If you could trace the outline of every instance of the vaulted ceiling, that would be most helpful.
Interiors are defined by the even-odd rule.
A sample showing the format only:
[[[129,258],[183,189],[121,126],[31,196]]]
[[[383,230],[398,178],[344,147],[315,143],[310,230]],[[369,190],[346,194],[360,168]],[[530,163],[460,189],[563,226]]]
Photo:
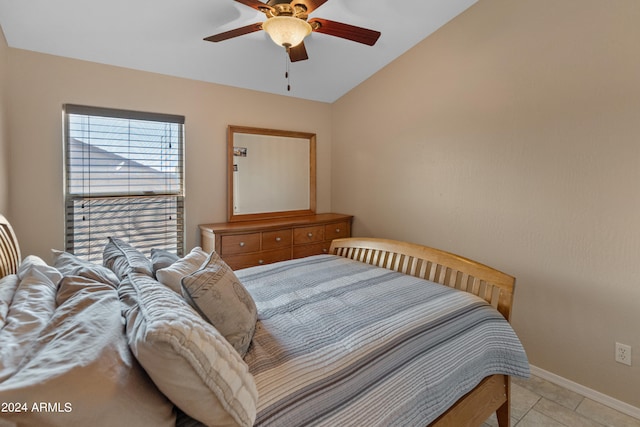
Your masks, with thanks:
[[[265,15],[235,0],[115,0],[96,2],[81,0],[0,0],[0,24],[10,47],[243,88],[325,102],[333,102],[475,3],[478,0],[406,0],[402,1],[360,0],[328,0],[310,14],[310,18],[322,18],[380,31],[382,35],[373,47],[328,35],[314,32],[304,40],[309,60],[290,63],[290,92],[285,77],[287,58],[285,50],[272,42],[263,30],[217,43],[203,41],[205,37],[236,28],[265,21]]]

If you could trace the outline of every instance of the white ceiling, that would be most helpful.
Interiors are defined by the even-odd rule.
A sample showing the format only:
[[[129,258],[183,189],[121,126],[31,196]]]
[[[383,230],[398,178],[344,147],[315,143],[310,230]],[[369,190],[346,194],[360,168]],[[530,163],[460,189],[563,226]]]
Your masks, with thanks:
[[[0,24],[10,47],[244,88],[324,102],[333,102],[472,5],[478,0],[329,0],[310,14],[310,18],[323,18],[380,31],[383,35],[373,47],[319,33],[313,33],[304,41],[310,59],[290,64],[291,91],[287,92],[285,79],[286,55],[284,49],[274,44],[263,31],[216,43],[203,41],[204,37],[265,20],[264,14],[233,0],[119,0],[99,1],[77,0],[0,0]]]

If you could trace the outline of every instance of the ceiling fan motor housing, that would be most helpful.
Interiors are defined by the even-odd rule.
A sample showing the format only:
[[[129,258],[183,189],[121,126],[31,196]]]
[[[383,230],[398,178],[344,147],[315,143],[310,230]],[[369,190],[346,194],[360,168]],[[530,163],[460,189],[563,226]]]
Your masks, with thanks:
[[[308,18],[306,5],[299,3],[294,4],[286,0],[273,0],[265,4],[269,6],[260,7],[260,10],[268,16],[266,17],[287,16],[291,16],[305,20]]]

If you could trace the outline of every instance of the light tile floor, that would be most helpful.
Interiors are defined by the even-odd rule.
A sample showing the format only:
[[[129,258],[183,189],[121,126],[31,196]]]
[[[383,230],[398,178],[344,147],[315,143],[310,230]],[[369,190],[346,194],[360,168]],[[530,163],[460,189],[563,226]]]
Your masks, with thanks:
[[[561,387],[533,375],[530,379],[526,380],[514,378],[512,382],[511,426],[516,427],[640,427],[640,420],[634,418],[589,399],[579,394]],[[494,415],[484,423],[483,427],[493,427],[498,425]]]

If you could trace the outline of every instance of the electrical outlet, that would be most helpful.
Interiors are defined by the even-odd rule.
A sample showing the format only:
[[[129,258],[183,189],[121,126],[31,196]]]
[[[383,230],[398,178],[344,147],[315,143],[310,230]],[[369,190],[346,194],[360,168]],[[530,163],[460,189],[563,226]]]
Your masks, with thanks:
[[[616,362],[631,366],[631,346],[623,344],[616,342],[615,347],[615,358]]]

